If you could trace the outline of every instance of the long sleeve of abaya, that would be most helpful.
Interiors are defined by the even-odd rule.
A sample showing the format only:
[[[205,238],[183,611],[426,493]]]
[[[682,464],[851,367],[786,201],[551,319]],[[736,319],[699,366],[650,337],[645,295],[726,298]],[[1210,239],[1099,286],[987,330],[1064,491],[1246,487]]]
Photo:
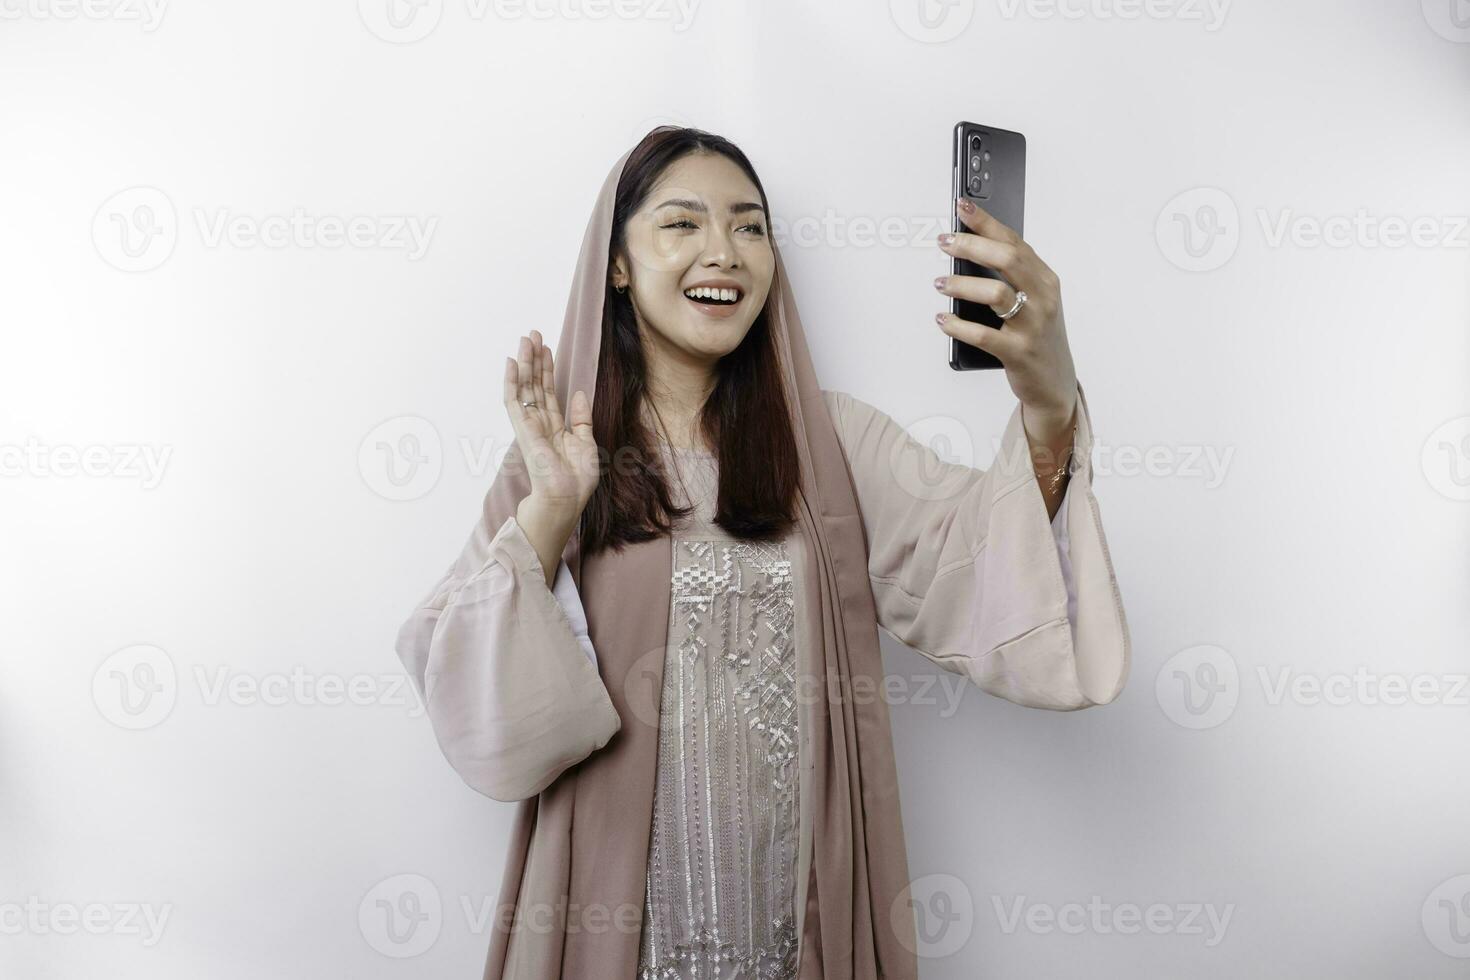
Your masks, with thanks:
[[[1126,682],[1130,639],[1091,483],[1092,424],[1085,399],[1079,388],[1074,471],[1056,520],[1050,522],[1030,457],[1019,404],[1009,419],[993,464],[986,470],[943,460],[880,410],[844,392],[823,391],[851,468],[868,541],[870,575],[880,627],[948,671],[969,677],[981,690],[1022,705],[1068,711],[1114,700]]]
[[[563,771],[608,743],[622,724],[599,675],[583,609],[565,562],[561,562],[551,590],[535,550],[512,515],[492,536],[481,520],[459,558],[400,628],[395,648],[420,693],[442,752],[470,787],[492,798],[508,802],[535,796]]]

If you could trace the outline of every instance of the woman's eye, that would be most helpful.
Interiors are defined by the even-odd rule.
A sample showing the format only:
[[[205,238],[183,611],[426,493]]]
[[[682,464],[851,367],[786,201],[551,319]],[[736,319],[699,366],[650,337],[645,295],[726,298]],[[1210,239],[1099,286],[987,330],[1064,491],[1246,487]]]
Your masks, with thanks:
[[[684,219],[678,219],[668,224],[659,226],[664,229],[680,228],[694,229],[698,227],[695,223],[686,218]],[[751,223],[739,227],[736,231],[749,231],[760,236],[764,236],[765,232],[763,226],[758,223]]]

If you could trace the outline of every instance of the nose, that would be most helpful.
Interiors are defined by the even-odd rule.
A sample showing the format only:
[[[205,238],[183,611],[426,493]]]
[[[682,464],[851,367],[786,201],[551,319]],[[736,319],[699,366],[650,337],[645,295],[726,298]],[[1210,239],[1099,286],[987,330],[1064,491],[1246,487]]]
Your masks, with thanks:
[[[733,241],[728,231],[717,222],[712,222],[700,263],[706,266],[714,265],[723,268],[738,267],[739,263]]]

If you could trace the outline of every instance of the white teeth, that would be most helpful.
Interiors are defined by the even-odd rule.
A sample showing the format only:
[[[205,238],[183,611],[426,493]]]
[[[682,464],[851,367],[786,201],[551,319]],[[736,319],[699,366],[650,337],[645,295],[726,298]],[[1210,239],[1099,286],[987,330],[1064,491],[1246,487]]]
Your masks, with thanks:
[[[717,289],[705,287],[699,287],[693,289],[685,290],[684,294],[690,298],[707,298],[720,300],[728,302],[735,302],[739,297],[739,291],[734,289]]]

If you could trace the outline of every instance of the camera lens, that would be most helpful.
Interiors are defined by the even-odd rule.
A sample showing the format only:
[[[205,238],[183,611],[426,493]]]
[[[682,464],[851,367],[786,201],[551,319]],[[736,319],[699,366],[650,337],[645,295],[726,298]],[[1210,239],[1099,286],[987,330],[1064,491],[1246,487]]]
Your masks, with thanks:
[[[981,166],[981,156],[977,154],[978,155],[972,155],[970,159],[970,166],[972,170],[979,170]]]
[[[977,134],[972,134],[970,138],[970,148],[972,152],[979,152],[981,148],[981,137]]]
[[[972,176],[969,181],[969,186],[972,192],[978,193],[981,189],[982,185],[981,180],[978,176]]]

